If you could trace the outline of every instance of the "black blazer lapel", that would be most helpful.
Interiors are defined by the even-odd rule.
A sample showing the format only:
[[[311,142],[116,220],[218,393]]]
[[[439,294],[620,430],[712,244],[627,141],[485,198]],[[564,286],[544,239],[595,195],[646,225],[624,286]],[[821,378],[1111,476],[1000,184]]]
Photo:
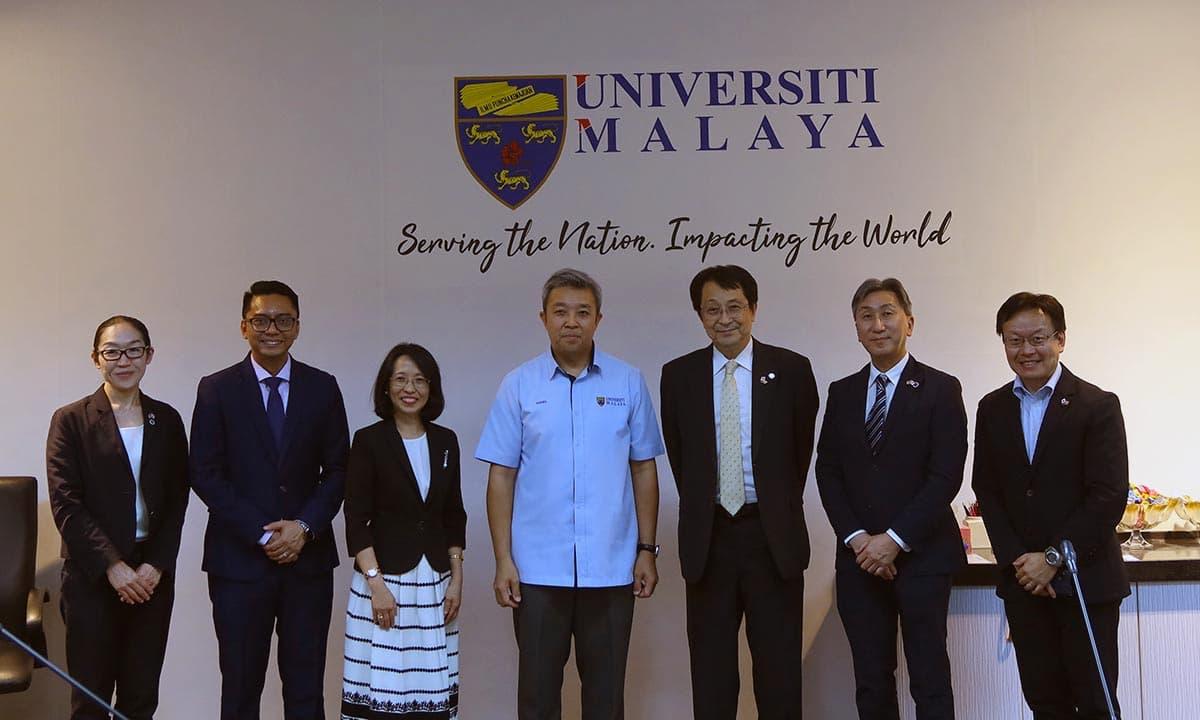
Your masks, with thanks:
[[[162,483],[165,473],[165,450],[163,432],[161,425],[159,403],[143,393],[141,395],[143,414],[143,442],[140,475],[140,488],[148,511],[157,511],[162,507],[163,493]]]
[[[273,464],[278,464],[281,455],[275,443],[274,437],[269,426],[263,401],[261,388],[248,354],[240,367],[240,372],[242,388],[238,394],[244,410],[251,420],[260,439],[259,445],[264,449]],[[289,387],[289,405],[295,398]]]
[[[425,500],[426,504],[436,504],[434,499],[439,499],[444,492],[447,482],[446,475],[449,471],[449,447],[447,435],[438,427],[431,423],[426,425],[426,435],[429,448],[430,476],[430,486]],[[419,488],[415,484],[415,471],[414,473],[414,485],[419,492]]]
[[[310,378],[306,367],[293,359],[288,385],[288,400],[286,408],[282,447],[278,449],[280,459],[285,458],[301,429],[301,424],[307,418],[311,417],[308,408],[308,401],[312,398],[309,389],[309,382]],[[265,421],[266,418],[265,407],[262,414]]]
[[[771,349],[753,339],[754,345],[751,379],[751,405],[752,419],[751,438],[752,460],[757,458],[759,449],[763,444],[765,434],[770,426],[773,400],[776,394],[777,387],[781,380],[777,373],[781,368],[777,367]]]
[[[119,490],[132,493],[135,487],[131,466],[115,419],[113,415],[109,399],[102,386],[89,398],[87,419],[91,430],[100,445],[105,448],[103,455],[109,466],[103,476],[120,480],[121,486]],[[98,472],[95,477],[102,477]]]
[[[1037,437],[1032,465],[1036,466],[1044,454],[1044,448],[1053,443],[1053,437],[1067,417],[1070,411],[1072,401],[1077,391],[1077,384],[1074,377],[1064,366],[1062,373],[1051,397]]]
[[[1027,466],[1031,464],[1026,448],[1021,417],[1020,403],[1013,391],[1013,382],[1006,387],[1000,399],[999,412],[999,422],[1012,453]]]
[[[924,387],[926,377],[925,368],[910,355],[895,389],[884,423],[883,434],[879,448],[879,452],[883,452],[900,419],[910,413],[915,406]],[[864,404],[866,395],[864,386]]]
[[[696,354],[697,361],[689,370],[687,381],[690,389],[691,409],[706,457],[711,468],[715,492],[719,467],[717,452],[716,423],[714,412],[714,393],[713,388],[714,378],[712,366],[712,345],[707,350]]]

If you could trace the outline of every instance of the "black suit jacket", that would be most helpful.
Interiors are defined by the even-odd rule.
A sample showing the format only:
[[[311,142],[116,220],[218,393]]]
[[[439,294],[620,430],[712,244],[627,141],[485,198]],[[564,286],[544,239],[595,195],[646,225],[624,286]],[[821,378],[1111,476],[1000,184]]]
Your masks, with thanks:
[[[785,580],[800,576],[809,564],[810,549],[803,504],[803,493],[812,454],[818,397],[809,359],[794,352],[753,340],[751,447],[754,479],[762,525],[775,566]],[[687,582],[696,582],[703,576],[712,532],[719,476],[713,386],[713,349],[711,345],[668,362],[662,369],[660,391],[664,441],[680,499],[679,548],[682,574]]]
[[[303,519],[315,534],[290,569],[303,575],[324,572],[338,565],[338,552],[329,527],[343,500],[348,430],[342,395],[333,376],[293,359],[282,448],[277,448],[268,423],[260,387],[248,356],[243,361],[200,380],[192,422],[191,472],[193,488],[209,510],[202,569],[219,577],[254,581],[276,566],[258,545],[265,524],[282,519]]]
[[[1089,602],[1113,601],[1128,596],[1130,588],[1115,530],[1123,512],[1128,495],[1128,465],[1125,427],[1118,397],[1076,377],[1064,366],[1040,429],[1032,462],[1027,459],[1019,404],[1011,382],[985,396],[979,403],[976,426],[973,486],[1001,573],[997,594],[1003,597],[1023,590],[1016,584],[1012,561],[1025,552],[1039,552],[1068,538],[1077,548],[1080,583]]]
[[[46,450],[47,478],[52,512],[62,538],[61,557],[72,560],[92,581],[104,577],[111,564],[131,558],[136,543],[135,479],[107,396],[102,386],[92,395],[56,410],[50,423]],[[141,545],[142,559],[170,577],[174,574],[188,498],[187,440],[180,415],[170,406],[141,393],[144,427],[140,483],[149,518],[149,536]]]
[[[399,574],[415,568],[423,554],[435,570],[446,573],[450,568],[447,551],[451,547],[465,547],[466,516],[461,495],[459,443],[453,430],[433,423],[426,424],[430,466],[430,483],[426,498],[421,497],[414,472],[403,442],[393,421],[389,418],[356,431],[351,447],[346,486],[345,510],[347,546],[352,557],[367,547],[373,547],[381,572]]]
[[[891,528],[912,550],[900,553],[896,561],[898,571],[910,574],[949,574],[966,564],[961,537],[950,503],[961,487],[967,449],[966,418],[960,383],[955,377],[922,364],[910,356],[894,392],[877,452],[872,453],[864,433],[870,366],[831,384],[817,450],[816,475],[822,501],[837,538],[836,566],[840,569],[856,569],[855,555],[842,541],[858,529],[875,535]]]

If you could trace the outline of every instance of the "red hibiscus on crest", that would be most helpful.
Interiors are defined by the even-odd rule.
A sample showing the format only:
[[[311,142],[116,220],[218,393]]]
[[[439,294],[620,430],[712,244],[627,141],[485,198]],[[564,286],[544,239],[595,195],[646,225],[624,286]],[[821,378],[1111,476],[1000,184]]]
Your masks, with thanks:
[[[520,144],[514,140],[502,148],[500,153],[503,164],[509,166],[516,166],[520,161],[524,151]]]

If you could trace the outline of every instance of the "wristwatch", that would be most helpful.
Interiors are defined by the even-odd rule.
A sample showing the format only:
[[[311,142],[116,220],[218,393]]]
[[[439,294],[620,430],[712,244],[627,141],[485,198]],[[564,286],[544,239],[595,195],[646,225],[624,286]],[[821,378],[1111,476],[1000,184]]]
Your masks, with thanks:
[[[637,551],[640,552],[644,551],[649,552],[656,557],[659,555],[660,545],[656,544],[638,543],[637,546]]]
[[[1054,546],[1048,546],[1044,552],[1045,560],[1047,564],[1053,567],[1058,568],[1062,567],[1063,563],[1063,558],[1061,552]]]
[[[315,538],[315,534],[307,523],[303,520],[297,518],[296,522],[302,529],[307,541],[312,542]]]
[[[367,579],[372,579],[379,576],[380,572],[379,568],[380,567],[377,566],[364,570],[363,573]]]

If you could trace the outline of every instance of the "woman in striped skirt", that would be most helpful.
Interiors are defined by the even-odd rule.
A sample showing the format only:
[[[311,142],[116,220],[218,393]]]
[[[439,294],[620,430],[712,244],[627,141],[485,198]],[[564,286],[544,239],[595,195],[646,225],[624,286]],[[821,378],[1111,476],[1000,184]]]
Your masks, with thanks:
[[[345,505],[347,543],[356,565],[347,608],[342,718],[370,720],[458,718],[459,675],[457,618],[462,596],[462,565],[466,519],[461,496],[459,446],[454,431],[433,423],[445,406],[440,373],[432,354],[419,345],[404,343],[392,348],[381,365],[373,389],[375,411],[382,421],[358,430],[353,440],[347,474]]]

